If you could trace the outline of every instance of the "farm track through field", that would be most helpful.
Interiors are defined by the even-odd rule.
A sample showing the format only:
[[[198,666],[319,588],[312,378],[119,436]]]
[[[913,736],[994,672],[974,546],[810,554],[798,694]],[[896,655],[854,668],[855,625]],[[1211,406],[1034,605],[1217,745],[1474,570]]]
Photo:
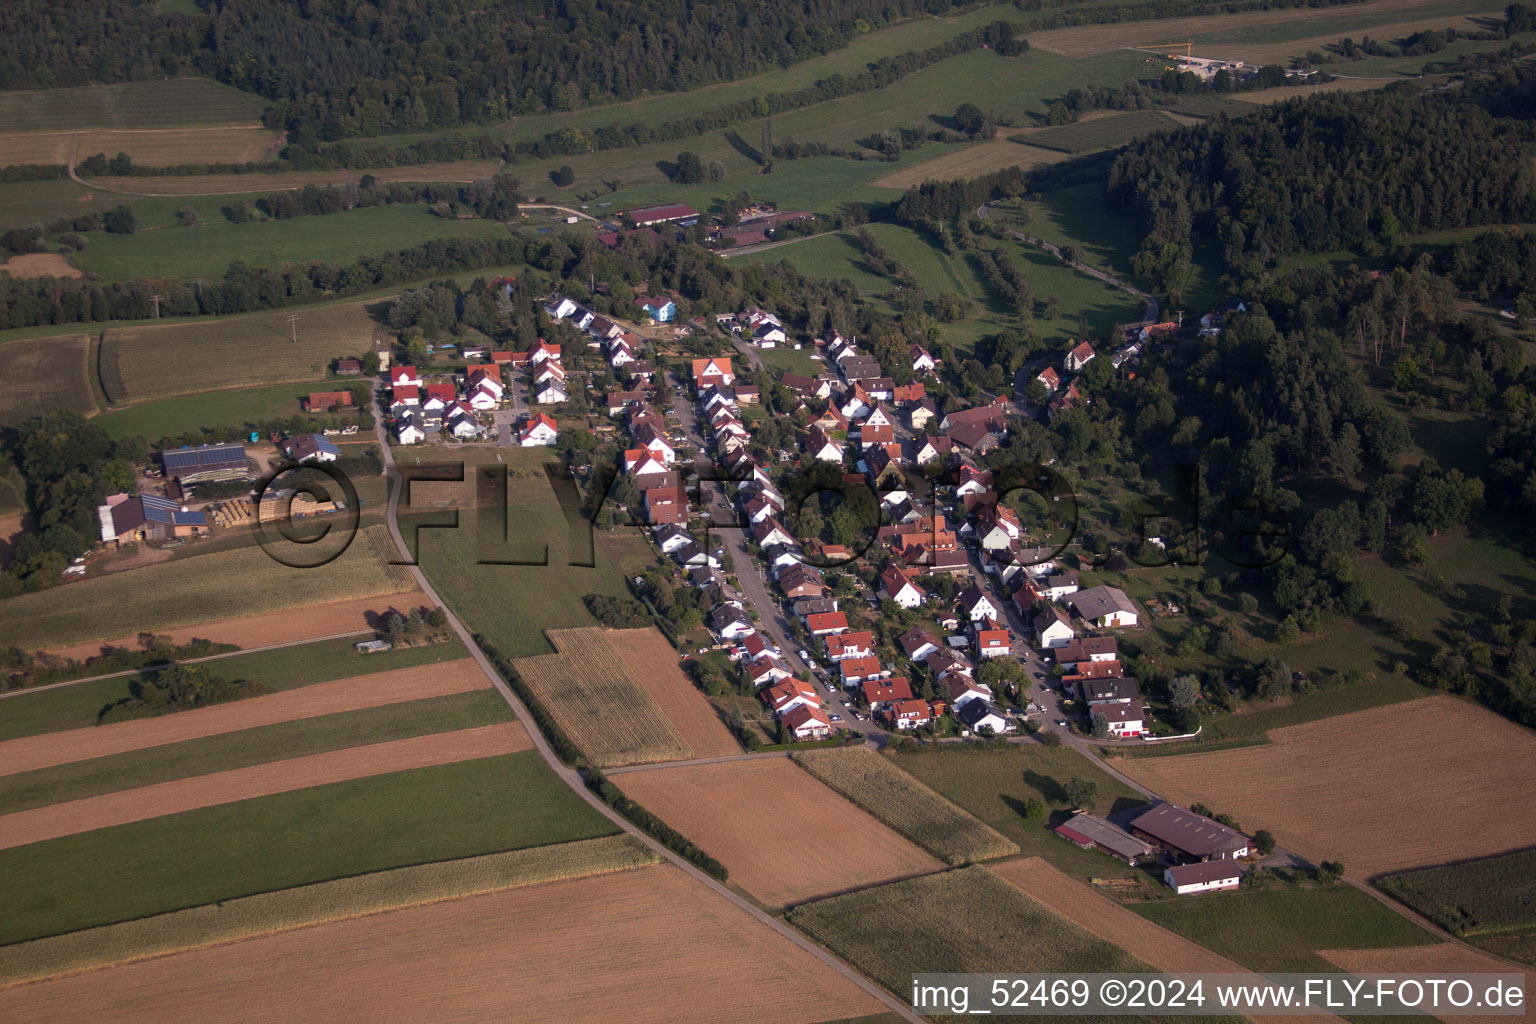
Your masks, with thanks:
[[[483,687],[486,682],[470,659],[460,659],[449,662],[411,667],[317,683],[287,691],[151,718],[49,733],[0,742],[0,775],[4,775],[305,718],[469,691]]]
[[[0,849],[13,847],[186,811],[376,775],[517,752],[532,746],[523,727],[515,721],[341,749],[197,776],[0,815]]]

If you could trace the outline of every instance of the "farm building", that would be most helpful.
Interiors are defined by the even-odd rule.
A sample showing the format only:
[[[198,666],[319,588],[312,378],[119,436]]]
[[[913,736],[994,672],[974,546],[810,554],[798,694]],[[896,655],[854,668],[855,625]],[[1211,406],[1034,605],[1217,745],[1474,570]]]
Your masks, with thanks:
[[[176,502],[159,496],[143,494],[133,496],[119,494],[108,497],[105,504],[97,508],[102,542],[119,544],[147,540],[159,541],[208,533],[208,523],[203,511],[189,511]]]
[[[1184,894],[1234,889],[1239,886],[1243,872],[1235,862],[1218,860],[1168,867],[1164,872],[1164,881],[1178,894]]]
[[[1117,827],[1090,814],[1080,812],[1051,830],[1058,835],[1085,849],[1099,849],[1128,864],[1134,865],[1152,852],[1152,847]]]
[[[161,459],[167,479],[174,479],[183,485],[212,481],[249,479],[250,473],[245,447],[240,444],[212,444],[193,447],[185,447],[161,451]]]
[[[349,391],[335,391],[310,393],[303,402],[308,412],[315,413],[329,412],[339,409],[353,407],[353,394]]]
[[[1239,858],[1249,853],[1249,840],[1240,833],[1209,818],[1169,803],[1161,803],[1137,816],[1130,824],[1132,834],[1144,839],[1166,852],[1193,862]]]
[[[1125,593],[1117,588],[1101,585],[1077,592],[1071,596],[1068,602],[1080,617],[1101,628],[1108,628],[1139,625],[1139,614],[1136,607]]]
[[[638,208],[624,212],[624,215],[631,219],[638,227],[671,222],[686,223],[699,217],[699,213],[685,204],[674,203]]]

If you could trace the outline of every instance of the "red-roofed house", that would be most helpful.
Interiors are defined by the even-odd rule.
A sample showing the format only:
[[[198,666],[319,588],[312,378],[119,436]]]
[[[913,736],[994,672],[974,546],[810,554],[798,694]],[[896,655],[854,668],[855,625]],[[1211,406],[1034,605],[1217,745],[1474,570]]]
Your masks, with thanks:
[[[696,389],[701,392],[718,385],[729,386],[734,382],[735,377],[732,367],[732,360],[728,357],[711,357],[692,360],[692,374]]]
[[[824,636],[847,631],[848,626],[845,614],[840,611],[835,612],[810,614],[806,618],[807,629],[813,636]]]
[[[933,717],[931,708],[926,701],[919,699],[909,699],[890,703],[876,713],[895,729],[908,730],[919,728],[930,723]]]
[[[555,445],[558,433],[555,420],[544,413],[534,413],[519,433],[520,446]]]
[[[862,695],[872,709],[877,709],[879,705],[895,701],[911,700],[914,696],[909,679],[902,677],[871,679],[864,680],[861,686]]]
[[[869,679],[882,677],[888,674],[882,667],[878,657],[871,655],[866,657],[846,659],[838,663],[843,686],[847,688]]]
[[[977,657],[983,659],[1011,655],[1011,637],[1009,631],[1005,629],[983,629],[976,632],[975,643]]]
[[[894,602],[903,608],[911,609],[923,603],[924,593],[900,567],[892,564],[881,573],[879,579],[880,592],[883,597]]]
[[[645,490],[643,500],[648,522],[653,525],[674,524],[686,523],[689,515],[689,505],[686,490],[682,487],[674,487]]]
[[[832,727],[830,721],[820,709],[802,705],[786,713],[780,720],[789,731],[794,739],[800,741],[829,738]]]
[[[1095,350],[1089,342],[1084,341],[1072,349],[1063,360],[1063,367],[1070,373],[1080,372],[1096,355]]]
[[[390,382],[392,386],[397,387],[403,385],[420,385],[422,381],[419,373],[415,367],[406,365],[396,365],[390,369]]]
[[[808,682],[791,677],[772,684],[762,691],[764,700],[776,716],[782,716],[797,707],[806,706],[820,709],[820,698],[813,686]]]
[[[541,338],[528,350],[526,361],[530,364],[536,365],[551,359],[558,361],[561,359],[561,345],[550,343]]]
[[[868,630],[858,632],[847,632],[828,635],[825,639],[825,643],[828,659],[834,662],[839,662],[849,658],[866,657],[873,653],[873,634]]]

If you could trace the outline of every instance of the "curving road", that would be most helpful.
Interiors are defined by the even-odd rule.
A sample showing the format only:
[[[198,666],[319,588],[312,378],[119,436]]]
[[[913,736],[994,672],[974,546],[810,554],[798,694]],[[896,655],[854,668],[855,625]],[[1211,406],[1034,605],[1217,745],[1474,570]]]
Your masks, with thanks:
[[[522,723],[540,756],[554,773],[586,803],[626,833],[632,835],[678,869],[848,979],[905,1020],[918,1024],[924,1021],[902,1002],[840,959],[672,852],[610,807],[588,788],[581,773],[560,761],[528,711],[484,655],[454,611],[442,601],[418,565],[407,566],[420,589],[434,605],[443,608],[449,624],[495,688]],[[383,455],[389,494],[386,521],[391,537],[402,559],[408,560],[412,557],[398,526],[397,517],[401,489],[399,473],[386,433],[384,412],[376,390],[374,401],[376,433]]]

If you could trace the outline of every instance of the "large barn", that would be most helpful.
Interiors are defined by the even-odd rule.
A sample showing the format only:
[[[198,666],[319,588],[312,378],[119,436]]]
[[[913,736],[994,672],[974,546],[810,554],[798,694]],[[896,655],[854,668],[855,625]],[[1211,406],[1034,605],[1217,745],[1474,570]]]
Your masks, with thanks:
[[[1207,817],[1169,803],[1162,803],[1141,814],[1130,823],[1130,832],[1183,861],[1198,862],[1239,858],[1249,854],[1249,841],[1246,836]]]
[[[236,443],[227,443],[178,448],[162,451],[161,458],[166,478],[176,480],[183,485],[212,481],[246,479],[251,475],[244,446]]]

